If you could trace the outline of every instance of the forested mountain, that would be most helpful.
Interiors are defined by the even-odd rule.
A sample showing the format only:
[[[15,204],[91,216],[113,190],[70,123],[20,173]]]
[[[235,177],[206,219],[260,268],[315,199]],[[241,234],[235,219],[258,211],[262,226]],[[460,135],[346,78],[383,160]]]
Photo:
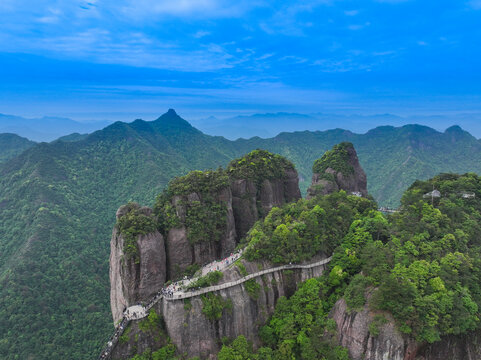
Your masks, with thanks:
[[[481,172],[481,143],[458,127],[449,128],[444,134],[423,126],[381,127],[362,135],[339,129],[330,131],[283,133],[271,139],[228,140],[203,134],[171,110],[153,122],[137,120],[129,124],[118,122],[77,141],[38,144],[0,166],[0,359],[84,359],[93,357],[112,328],[109,306],[108,256],[110,235],[117,208],[130,200],[149,205],[171,178],[195,169],[209,169],[227,165],[230,160],[257,148],[262,148],[285,156],[295,164],[300,175],[301,188],[304,193],[310,183],[312,163],[335,144],[346,140],[355,144],[362,167],[366,170],[369,192],[383,205],[396,206],[403,191],[416,179],[427,178],[441,172]]]
[[[18,155],[27,149],[35,145],[35,142],[29,140],[25,138],[19,136],[15,134],[7,133],[0,133],[0,164]]]
[[[385,217],[367,199],[348,196],[342,192],[289,204],[272,210],[264,220],[257,222],[246,239],[247,245],[244,255],[248,260],[269,259],[277,263],[298,262],[313,256],[317,248],[333,256],[328,270],[320,277],[300,283],[297,292],[289,297],[279,297],[273,315],[259,331],[261,347],[253,353],[252,346],[243,335],[223,346],[218,355],[218,360],[239,359],[322,359],[345,360],[380,359],[475,360],[481,357],[479,311],[481,304],[480,274],[480,205],[481,177],[470,173],[465,175],[441,174],[427,181],[417,181],[403,194],[401,210],[394,215]],[[148,354],[131,358],[137,360],[151,360]],[[431,196],[431,190],[436,188],[436,196]]]

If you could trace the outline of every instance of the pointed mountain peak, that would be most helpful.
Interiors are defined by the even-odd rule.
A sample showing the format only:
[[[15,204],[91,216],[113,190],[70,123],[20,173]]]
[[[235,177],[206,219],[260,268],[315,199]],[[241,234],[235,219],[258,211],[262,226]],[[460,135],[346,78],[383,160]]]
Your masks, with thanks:
[[[167,122],[172,122],[176,121],[179,122],[183,122],[188,123],[178,115],[174,109],[169,109],[167,112],[160,116],[157,120],[160,120],[164,122],[169,121]]]
[[[154,126],[161,130],[161,131],[180,130],[194,132],[201,132],[191,126],[191,124],[178,115],[174,109],[170,109],[156,120],[153,122]]]

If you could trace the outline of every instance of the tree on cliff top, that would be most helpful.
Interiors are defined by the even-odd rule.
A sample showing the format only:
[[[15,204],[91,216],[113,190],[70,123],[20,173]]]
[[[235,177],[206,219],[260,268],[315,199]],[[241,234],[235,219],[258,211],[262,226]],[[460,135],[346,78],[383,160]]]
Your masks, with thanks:
[[[350,163],[349,150],[354,150],[353,144],[349,142],[343,142],[336,145],[330,150],[325,153],[321,158],[316,160],[313,165],[312,169],[313,173],[320,174],[324,174],[327,169],[330,168],[336,172],[339,172],[346,176],[352,174],[354,171],[354,167]]]
[[[262,183],[263,180],[281,179],[285,177],[286,171],[295,171],[294,164],[282,156],[265,150],[261,150],[257,149],[252,151],[239,159],[236,159],[230,162],[226,170],[229,175],[232,179],[248,179],[253,180],[258,184]]]

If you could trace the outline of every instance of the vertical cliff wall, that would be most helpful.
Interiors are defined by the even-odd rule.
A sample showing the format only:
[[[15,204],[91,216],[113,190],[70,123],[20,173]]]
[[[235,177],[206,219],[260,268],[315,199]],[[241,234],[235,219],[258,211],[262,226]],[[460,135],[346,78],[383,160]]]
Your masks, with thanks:
[[[142,300],[152,297],[164,283],[166,279],[166,259],[165,246],[163,237],[156,229],[149,227],[145,229],[135,227],[140,226],[142,220],[148,222],[152,217],[152,210],[145,207],[141,208],[134,203],[120,207],[116,214],[118,222],[113,231],[111,242],[110,267],[110,276],[111,290],[110,295],[112,315],[115,322],[119,321],[125,308]],[[126,226],[122,228],[122,221],[125,220]]]
[[[266,216],[273,207],[279,207],[286,203],[299,200],[301,196],[298,183],[298,174],[293,164],[286,159],[278,155],[273,154],[263,150],[255,150],[241,158],[232,161],[229,165],[226,170],[231,180],[231,185],[233,200],[232,201],[238,241],[245,236],[248,231],[257,220]]]
[[[154,310],[162,318],[163,328],[158,331],[164,339],[169,337],[180,353],[187,358],[198,356],[203,359],[210,358],[215,358],[215,354],[220,350],[222,337],[227,337],[233,339],[242,334],[253,343],[255,347],[260,346],[258,333],[260,328],[272,314],[279,297],[292,295],[297,290],[297,284],[309,278],[321,276],[325,268],[325,264],[311,269],[296,269],[285,271],[276,271],[251,280],[258,284],[257,291],[248,290],[245,283],[212,293],[212,296],[219,297],[224,304],[221,315],[217,318],[211,318],[203,311],[209,301],[200,296],[184,300],[162,300],[155,305]],[[159,347],[155,335],[151,334],[150,344],[144,336],[141,346],[135,349],[134,345],[139,339],[139,323],[145,320],[132,322],[128,341],[118,345],[113,354],[113,359],[124,359],[136,353],[141,353],[147,348],[155,349]],[[243,276],[239,268],[235,264],[226,270],[220,284],[238,280]],[[259,269],[273,267],[268,263],[254,263],[242,261],[247,273],[256,273]],[[317,257],[309,262],[319,261],[323,257]]]
[[[117,213],[117,224],[114,229],[111,244],[110,268],[111,286],[111,304],[114,321],[118,321],[124,308],[148,298],[157,291],[166,280],[178,279],[185,274],[190,276],[197,267],[224,257],[232,253],[240,240],[257,220],[265,216],[275,206],[280,206],[288,202],[297,200],[301,197],[298,185],[298,175],[292,163],[280,156],[261,150],[256,150],[230,163],[226,170],[204,171],[194,171],[171,182],[165,192],[158,197],[153,210],[132,204],[121,207]]]
[[[176,195],[171,198],[170,205],[174,210],[178,220],[176,224],[167,230],[167,236],[166,245],[168,257],[167,261],[169,278],[173,279],[180,276],[188,267],[194,264],[200,265],[211,262],[216,259],[223,258],[234,251],[236,244],[236,233],[234,216],[232,204],[232,194],[230,189],[227,185],[215,191],[203,192],[193,192],[187,195]]]
[[[362,196],[367,196],[367,177],[359,162],[356,151],[351,143],[345,142],[334,146],[332,150],[326,152],[320,159],[316,160],[313,166],[313,173],[312,182],[307,193],[307,198],[311,198],[319,194],[324,195],[332,193],[340,190],[344,190],[349,194],[353,193]]]
[[[337,334],[339,344],[347,348],[350,356],[354,360],[445,360],[472,360],[481,359],[481,334],[477,331],[458,336],[445,336],[439,341],[432,344],[419,343],[413,338],[399,332],[390,313],[370,311],[368,304],[360,311],[349,310],[344,299],[340,299],[333,308],[331,314],[337,325]],[[379,318],[384,319],[379,322]]]

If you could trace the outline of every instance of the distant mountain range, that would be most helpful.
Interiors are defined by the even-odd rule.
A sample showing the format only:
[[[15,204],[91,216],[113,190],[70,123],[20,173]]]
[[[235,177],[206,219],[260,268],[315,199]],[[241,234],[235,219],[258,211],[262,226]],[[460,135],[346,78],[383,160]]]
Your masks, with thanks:
[[[481,114],[457,114],[453,116],[446,115],[424,116],[420,115],[403,117],[391,114],[357,115],[345,115],[321,113],[305,114],[280,112],[276,113],[255,114],[247,116],[238,116],[221,119],[211,116],[191,123],[206,134],[222,136],[232,140],[240,138],[246,139],[257,136],[264,138],[274,137],[282,132],[289,132],[310,130],[314,131],[340,128],[347,129],[355,133],[363,133],[382,124],[388,124],[392,126],[401,126],[409,124],[435,124],[437,130],[443,130],[454,124],[458,123],[472,130],[477,136],[481,136]]]
[[[111,122],[105,121],[80,122],[65,118],[55,117],[27,118],[11,115],[0,114],[0,133],[14,133],[20,136],[36,141],[44,141],[48,142],[72,133],[89,133],[103,128]]]
[[[0,359],[93,359],[103,343],[101,338],[110,334],[112,323],[109,307],[109,284],[108,273],[109,241],[117,207],[131,200],[150,206],[171,178],[195,169],[217,168],[253,149],[260,148],[281,154],[294,162],[300,175],[300,185],[304,193],[310,181],[312,163],[335,144],[348,140],[355,145],[360,161],[367,174],[369,191],[381,205],[396,206],[403,191],[417,179],[426,179],[440,172],[481,172],[481,142],[459,127],[454,125],[442,133],[419,124],[399,127],[386,126],[375,128],[362,135],[344,130],[285,132],[273,138],[230,141],[222,137],[206,135],[170,110],[155,121],[137,120],[131,123],[116,122],[89,135],[73,135],[63,141],[35,144],[17,137],[1,143],[0,155],[15,151],[12,158],[0,165]]]
[[[271,138],[283,132],[306,131],[321,131],[338,128],[347,129],[353,132],[362,134],[380,125],[401,126],[414,123],[424,125],[435,124],[437,131],[442,131],[453,124],[461,124],[463,128],[470,129],[475,136],[481,137],[481,114],[474,113],[458,114],[454,116],[444,115],[423,116],[419,115],[406,117],[390,114],[361,115],[357,114],[346,115],[323,113],[313,113],[309,114],[278,112],[247,115],[242,115],[221,119],[214,116],[191,121],[192,125],[206,134],[216,136],[222,136],[233,141],[240,138],[247,139],[254,137]],[[13,133],[37,142],[44,141],[49,142],[62,137],[63,141],[79,140],[77,135],[70,137],[71,134],[87,134],[110,125],[111,121],[99,121],[81,122],[66,118],[58,117],[26,118],[18,116],[0,114],[0,133]]]

